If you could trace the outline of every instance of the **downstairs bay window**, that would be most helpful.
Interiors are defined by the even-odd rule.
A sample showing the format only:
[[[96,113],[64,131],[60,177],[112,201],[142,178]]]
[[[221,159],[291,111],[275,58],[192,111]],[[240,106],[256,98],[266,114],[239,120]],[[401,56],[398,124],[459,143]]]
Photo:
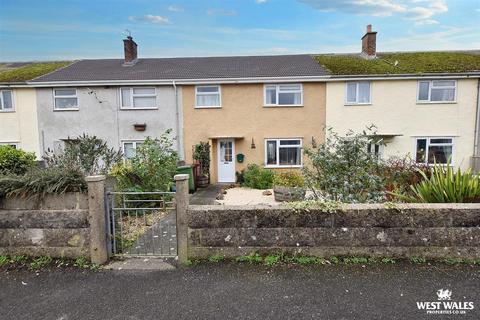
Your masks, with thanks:
[[[265,143],[266,147],[265,152],[265,163],[266,167],[302,167],[302,139],[266,139]]]
[[[423,138],[416,138],[416,151],[415,149],[416,160],[417,163],[431,164],[437,163],[438,164],[447,164],[448,159],[452,157],[453,153],[453,138],[445,137],[434,137],[430,138],[427,137]],[[451,159],[451,164],[453,164],[453,160]]]

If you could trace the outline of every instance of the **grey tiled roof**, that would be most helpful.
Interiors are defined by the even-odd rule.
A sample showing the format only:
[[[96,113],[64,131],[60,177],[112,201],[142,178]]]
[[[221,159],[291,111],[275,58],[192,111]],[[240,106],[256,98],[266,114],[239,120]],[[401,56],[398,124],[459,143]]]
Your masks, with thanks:
[[[71,65],[35,79],[30,82],[61,81],[91,81],[114,80],[157,80],[235,78],[282,77],[309,76],[320,76],[328,74],[324,68],[320,65],[309,55],[280,55],[276,56],[249,56],[215,57],[171,58],[140,58],[134,66],[123,66],[123,59],[112,59],[80,60]]]

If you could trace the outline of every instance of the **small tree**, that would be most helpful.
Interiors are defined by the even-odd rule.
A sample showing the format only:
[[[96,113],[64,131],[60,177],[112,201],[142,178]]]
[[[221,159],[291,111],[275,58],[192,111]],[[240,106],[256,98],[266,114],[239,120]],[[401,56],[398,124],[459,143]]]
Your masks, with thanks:
[[[355,134],[352,130],[345,137],[341,137],[330,129],[327,130],[326,142],[315,149],[305,149],[305,154],[310,160],[303,170],[306,184],[312,191],[316,198],[324,198],[337,201],[346,202],[379,202],[384,201],[385,197],[383,179],[378,173],[380,164],[377,156],[369,152],[368,147],[373,142],[374,126],[359,134]]]
[[[35,166],[35,154],[33,153],[23,151],[10,146],[0,146],[0,174],[17,174],[19,175],[23,174],[28,170]]]
[[[98,137],[85,134],[67,143],[64,149],[60,153],[47,152],[44,158],[49,166],[53,166],[61,168],[77,168],[86,175],[107,174],[111,170],[112,166],[122,161],[122,152],[113,148],[109,148],[106,142]]]
[[[202,175],[209,177],[210,163],[210,144],[207,142],[200,142],[194,146],[193,159],[199,162],[201,170]]]

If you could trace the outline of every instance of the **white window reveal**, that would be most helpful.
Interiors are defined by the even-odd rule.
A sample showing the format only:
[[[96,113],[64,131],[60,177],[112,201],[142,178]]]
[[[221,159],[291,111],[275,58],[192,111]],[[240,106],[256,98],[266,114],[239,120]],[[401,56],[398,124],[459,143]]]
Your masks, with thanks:
[[[371,93],[370,82],[366,81],[359,82],[346,82],[346,104],[371,104]]]
[[[220,86],[216,85],[210,85],[208,86],[196,86],[195,91],[196,89],[196,108],[221,108],[221,99]]]
[[[124,141],[123,144],[123,150],[124,156],[126,159],[130,159],[134,157],[136,155],[136,151],[138,147],[142,145],[144,141],[140,140],[136,141]]]
[[[5,112],[14,111],[13,100],[12,95],[12,91],[10,90],[0,90],[0,112]]]
[[[77,90],[73,88],[65,88],[63,89],[54,89],[54,109],[59,110],[74,110],[78,109],[78,103]]]
[[[265,90],[264,94],[265,98],[264,100],[265,106],[299,106],[303,105],[303,88],[302,84],[279,84],[277,85],[265,85]]]
[[[156,87],[134,87],[132,88],[121,88],[121,107],[127,109],[131,108],[146,109],[153,109],[157,108],[156,99]]]
[[[428,102],[432,103],[443,102],[454,102],[456,99],[456,94],[457,80],[441,80],[423,81],[423,80],[418,82],[418,91],[417,102]]]
[[[301,139],[266,139],[265,163],[267,167],[300,167],[302,164],[302,143]]]
[[[416,163],[435,164],[433,163],[442,164],[446,164],[449,158],[452,157],[453,151],[453,139],[446,137],[434,137],[430,138],[416,138]],[[453,160],[450,161],[453,163]]]

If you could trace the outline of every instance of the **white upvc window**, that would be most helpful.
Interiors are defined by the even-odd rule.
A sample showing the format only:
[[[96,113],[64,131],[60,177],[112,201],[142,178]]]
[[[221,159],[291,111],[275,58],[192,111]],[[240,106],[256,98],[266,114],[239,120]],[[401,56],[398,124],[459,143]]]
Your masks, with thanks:
[[[13,95],[11,90],[0,90],[0,112],[10,112],[14,111],[13,96]]]
[[[265,139],[265,167],[302,167],[302,139]]]
[[[368,81],[360,81],[358,82],[346,82],[345,104],[349,105],[362,104],[371,104],[371,83]]]
[[[303,88],[302,84],[269,84],[264,86],[264,106],[303,106]]]
[[[454,146],[452,137],[416,137],[415,149],[416,161],[417,163],[432,164],[436,163],[439,164],[446,164],[449,158],[451,158],[451,163],[453,166],[453,150]]]
[[[380,143],[370,142],[367,146],[367,152],[368,152],[378,158],[381,159],[383,158],[384,146],[384,145]]]
[[[422,80],[418,82],[417,97],[417,102],[424,103],[451,103],[456,101],[457,84],[456,80]]]
[[[200,85],[195,87],[195,108],[221,108],[221,92],[220,85]]]
[[[145,142],[142,140],[126,140],[122,142],[122,148],[124,156],[124,158],[129,159],[133,158],[136,154],[136,152],[137,148],[143,144]]]
[[[77,89],[73,88],[62,88],[58,89],[53,89],[54,101],[54,110],[78,110],[79,105],[78,102]]]
[[[0,142],[0,146],[9,146],[15,149],[18,149],[18,143],[14,142]]]
[[[120,89],[121,103],[121,109],[157,109],[156,94],[156,87],[129,87]]]

